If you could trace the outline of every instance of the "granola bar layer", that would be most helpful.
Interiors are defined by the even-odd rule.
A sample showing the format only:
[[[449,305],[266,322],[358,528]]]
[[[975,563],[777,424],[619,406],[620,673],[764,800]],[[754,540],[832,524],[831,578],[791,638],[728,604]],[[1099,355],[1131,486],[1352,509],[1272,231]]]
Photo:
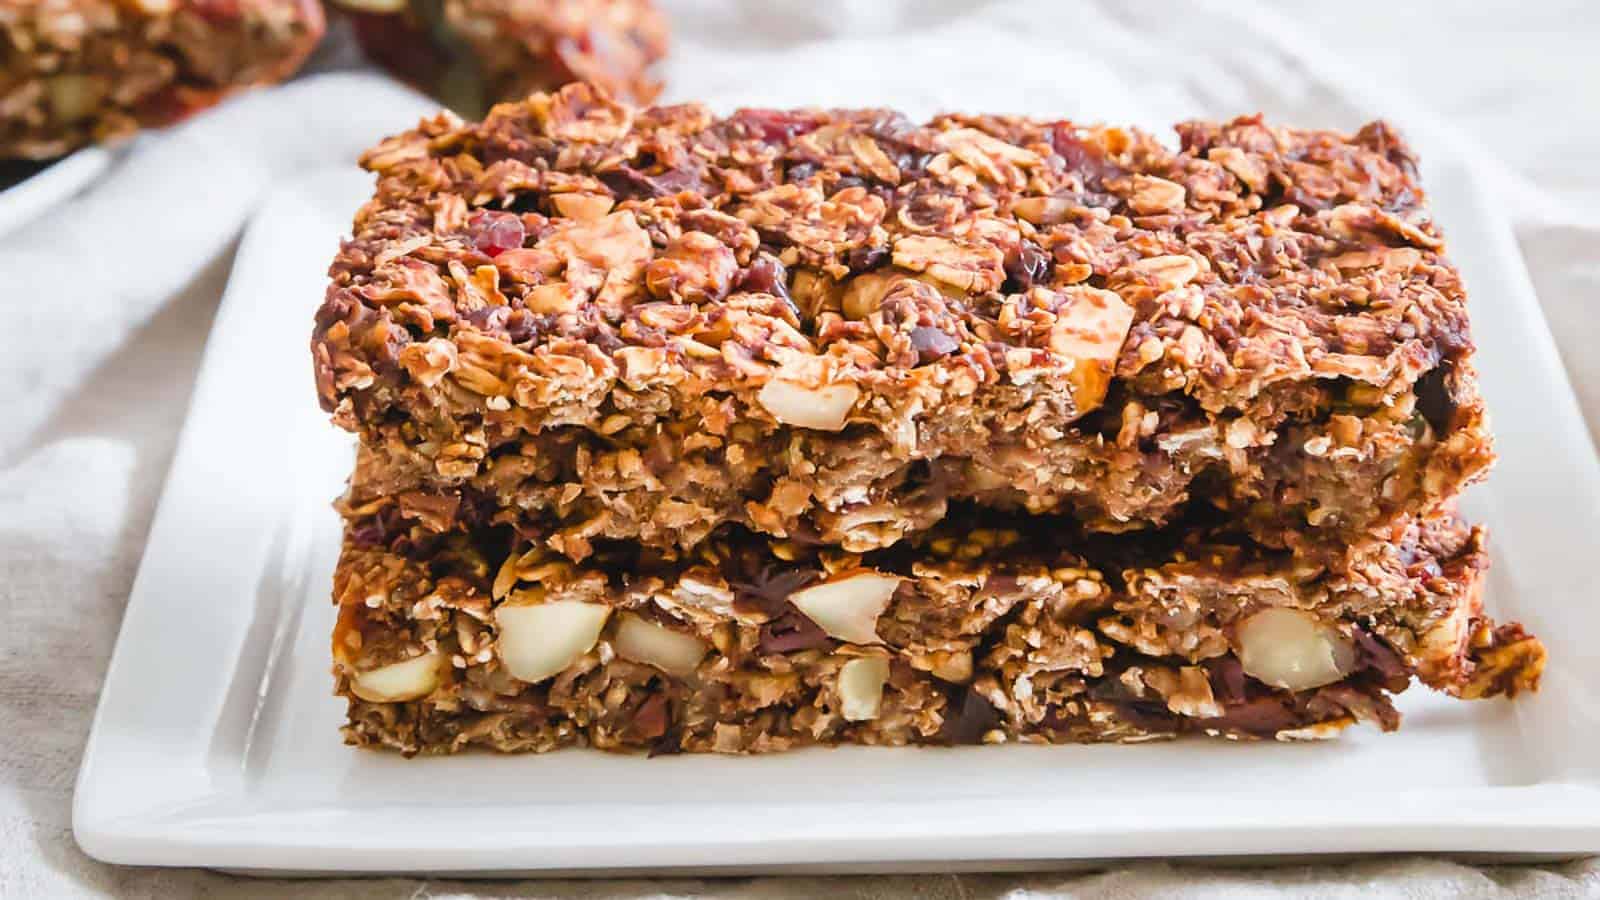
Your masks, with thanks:
[[[347,0],[335,0],[352,13],[357,38],[371,58],[464,113],[480,114],[496,101],[522,98],[531,93],[579,80],[601,85],[618,96],[645,103],[655,98],[661,87],[649,71],[667,53],[669,33],[666,17],[648,0]]]
[[[0,4],[0,158],[50,158],[87,144],[127,136],[139,128],[170,124],[240,88],[282,80],[299,67],[325,30],[322,8],[315,0],[22,0]]]
[[[732,521],[778,536],[823,535],[858,550],[889,543],[937,518],[939,494],[1075,517],[1107,532],[1161,526],[1192,506],[1215,506],[1250,522],[1257,540],[1280,547],[1313,530],[1351,541],[1398,516],[1428,514],[1485,471],[1493,456],[1472,369],[1464,293],[1426,211],[1409,151],[1381,122],[1352,135],[1271,127],[1255,118],[1179,125],[1180,150],[1134,130],[1007,117],[945,115],[920,126],[886,110],[741,111],[722,119],[695,105],[635,109],[582,84],[497,107],[479,124],[442,116],[380,144],[364,157],[378,184],[337,257],[312,342],[319,396],[338,424],[362,434],[396,476],[470,489],[573,535],[566,550],[582,557],[584,534],[662,544]]]
[[[338,692],[349,699],[348,742],[418,753],[481,746],[504,751],[541,751],[569,745],[675,751],[764,752],[811,744],[1130,741],[1195,733],[1241,738],[1325,737],[1358,720],[1392,730],[1400,721],[1388,698],[1416,677],[1439,690],[1470,699],[1534,688],[1545,651],[1516,626],[1495,627],[1481,611],[1482,534],[1448,518],[1398,527],[1390,540],[1320,558],[1266,552],[1216,536],[1190,538],[1161,550],[1116,539],[1072,554],[1040,531],[976,514],[866,556],[772,540],[736,530],[718,532],[690,554],[664,557],[634,545],[607,545],[583,566],[499,532],[374,536],[368,520],[352,519],[334,582],[340,618],[332,641]]]

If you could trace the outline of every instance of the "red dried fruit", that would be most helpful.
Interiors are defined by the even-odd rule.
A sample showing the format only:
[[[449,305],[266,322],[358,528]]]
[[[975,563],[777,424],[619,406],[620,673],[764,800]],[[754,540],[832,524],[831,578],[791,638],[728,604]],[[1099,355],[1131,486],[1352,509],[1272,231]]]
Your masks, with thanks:
[[[189,6],[198,15],[214,23],[227,23],[236,21],[241,18],[242,9],[239,0],[191,0]]]
[[[473,245],[479,251],[492,258],[508,250],[522,248],[526,235],[525,228],[519,216],[509,213],[480,210],[469,221],[468,231]]]
[[[1002,265],[1008,277],[1001,289],[1007,293],[1020,293],[1028,291],[1037,283],[1046,280],[1050,265],[1050,257],[1034,244],[1026,241],[1017,247],[1007,251]]]
[[[788,143],[796,136],[814,130],[817,124],[809,118],[790,111],[768,109],[748,108],[736,111],[730,119],[730,123],[742,127],[747,135],[770,143]]]
[[[912,329],[909,336],[912,346],[918,353],[919,364],[927,364],[948,355],[960,347],[959,342],[952,336],[936,328],[925,326],[921,326]]]

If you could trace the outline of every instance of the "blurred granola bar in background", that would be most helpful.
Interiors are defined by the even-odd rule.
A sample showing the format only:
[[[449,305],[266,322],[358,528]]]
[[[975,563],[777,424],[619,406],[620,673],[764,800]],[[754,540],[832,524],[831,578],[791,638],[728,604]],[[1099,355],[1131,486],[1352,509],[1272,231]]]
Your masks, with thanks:
[[[173,123],[241,88],[274,82],[290,76],[305,60],[324,33],[324,13],[318,0],[8,0],[0,4],[0,158],[44,159],[59,156],[83,145],[125,137],[142,128]]]
[[[666,18],[650,0],[333,0],[351,18],[358,41],[371,59],[465,115],[480,116],[494,103],[581,80],[602,86],[618,97],[645,104],[655,98],[661,87],[649,71],[667,52],[669,32]]]

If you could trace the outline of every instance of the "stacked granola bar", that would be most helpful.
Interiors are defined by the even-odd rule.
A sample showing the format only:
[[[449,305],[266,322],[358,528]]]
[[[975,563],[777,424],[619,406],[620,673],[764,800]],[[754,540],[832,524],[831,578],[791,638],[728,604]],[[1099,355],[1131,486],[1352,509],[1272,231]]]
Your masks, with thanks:
[[[0,158],[44,159],[61,155],[88,143],[124,137],[142,127],[170,124],[240,88],[282,80],[298,68],[320,39],[325,24],[318,0],[5,0],[0,3]]]
[[[1133,130],[1008,117],[946,115],[919,126],[884,110],[739,111],[723,119],[696,105],[636,109],[582,83],[498,106],[479,124],[441,115],[368,151],[378,187],[337,257],[312,341],[319,397],[337,423],[361,435],[335,583],[334,675],[350,709],[346,740],[413,753],[570,746],[756,752],[810,744],[1138,740],[1193,732],[1241,738],[1323,738],[1358,720],[1395,728],[1391,697],[1415,679],[1464,699],[1534,688],[1545,651],[1516,625],[1496,626],[1482,612],[1483,533],[1456,517],[1454,501],[1493,461],[1460,282],[1426,213],[1410,153],[1382,123],[1351,135],[1270,127],[1257,118],[1179,125],[1180,150]]]

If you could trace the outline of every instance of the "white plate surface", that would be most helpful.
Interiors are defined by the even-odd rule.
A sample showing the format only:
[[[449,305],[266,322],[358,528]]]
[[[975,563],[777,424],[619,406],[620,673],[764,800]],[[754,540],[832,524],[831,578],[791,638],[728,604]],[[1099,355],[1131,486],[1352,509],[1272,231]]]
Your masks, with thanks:
[[[1600,719],[1591,686],[1600,682],[1600,609],[1589,565],[1600,556],[1600,469],[1508,230],[1460,171],[1431,172],[1436,210],[1471,286],[1484,389],[1493,409],[1503,459],[1493,479],[1470,498],[1468,513],[1493,526],[1490,606],[1504,619],[1521,619],[1550,646],[1550,665],[1542,693],[1519,702],[1451,702],[1415,688],[1401,699],[1406,724],[1396,735],[1355,728],[1336,743],[1300,745],[1190,741],[1133,746],[814,750],[757,758],[678,756],[651,760],[581,751],[522,757],[474,755],[408,761],[341,745],[342,702],[329,694],[330,572],[340,540],[330,506],[350,462],[349,445],[316,407],[306,344],[328,260],[371,181],[343,170],[315,175],[276,194],[247,233],[205,357],[192,408],[131,598],[78,780],[73,823],[82,848],[104,861],[260,870],[465,872],[907,867],[927,869],[1107,858],[1426,851],[1501,854],[1575,854],[1600,851]]]
[[[20,180],[9,183],[0,182],[0,236],[36,217],[86,186],[107,169],[113,158],[113,151],[100,147],[88,147],[39,168]],[[32,168],[31,164],[7,161],[0,173]]]

